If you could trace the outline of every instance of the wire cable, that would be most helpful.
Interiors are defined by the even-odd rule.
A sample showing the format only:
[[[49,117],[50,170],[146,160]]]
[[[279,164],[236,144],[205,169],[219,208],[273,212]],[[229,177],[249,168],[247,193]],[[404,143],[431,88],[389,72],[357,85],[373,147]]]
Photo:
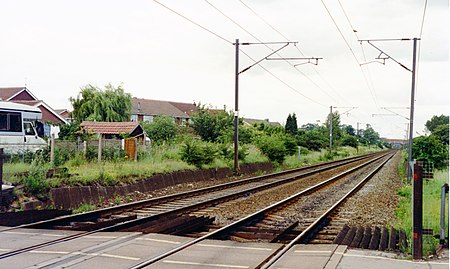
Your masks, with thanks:
[[[257,17],[269,27],[276,32],[287,41],[291,42],[291,40],[285,35],[280,31],[277,29],[266,20],[252,8],[242,0],[238,0],[241,4],[249,10]],[[329,88],[341,99],[346,103],[346,101],[332,85],[320,74],[314,66],[312,68],[314,71]],[[300,49],[298,45],[294,47],[299,51],[300,55],[305,56],[305,53]],[[333,97],[329,96],[330,95],[326,93],[329,97],[336,101]],[[304,73],[299,70],[302,75],[306,76]],[[313,82],[317,87],[321,87],[317,85]],[[298,71],[297,67],[293,66],[297,69]]]
[[[349,49],[360,69],[362,73],[367,86],[370,92],[372,98],[377,108],[378,106],[379,108],[378,103],[375,94],[373,93],[371,88],[370,87],[367,77],[363,70],[357,57],[347,40],[343,34],[337,23],[326,5],[323,0],[321,0],[322,3],[332,21],[342,38]]]
[[[418,57],[416,75],[416,89],[415,96],[417,99],[418,94],[419,84],[419,74],[420,66],[421,48],[421,42],[419,42],[418,47]],[[420,40],[422,39],[423,30],[425,18],[427,7],[428,0],[425,0],[424,8],[423,12],[422,19],[419,36]]]
[[[193,24],[202,29],[217,37],[230,44],[232,44],[234,43],[230,41],[209,29],[203,26],[187,17],[169,7],[156,0],[152,0],[155,2],[165,8],[177,15],[188,21]]]
[[[203,26],[191,19],[185,16],[171,8],[167,6],[156,0],[152,0],[156,3],[167,9],[173,13],[183,18],[184,19],[200,28],[217,37],[229,44],[235,44],[220,35],[209,29]],[[267,69],[260,64],[257,65],[259,66],[264,70],[283,84],[295,92],[299,94],[305,98],[313,102],[322,106],[327,107],[327,106],[307,96],[296,89]],[[242,50],[239,50],[250,59],[256,63],[256,60],[254,59]]]
[[[227,15],[222,11],[207,0],[204,0],[204,1],[221,14],[241,29],[250,35],[254,38],[260,43],[264,43],[264,42],[249,31],[242,26],[237,22]],[[337,101],[315,82],[300,70],[296,68],[295,67],[295,65],[290,62],[278,53],[275,54],[280,57],[287,63],[291,66],[294,67],[294,69],[301,74],[325,94],[332,99]],[[269,49],[273,51],[275,51],[273,49],[266,44],[262,44],[265,46]]]

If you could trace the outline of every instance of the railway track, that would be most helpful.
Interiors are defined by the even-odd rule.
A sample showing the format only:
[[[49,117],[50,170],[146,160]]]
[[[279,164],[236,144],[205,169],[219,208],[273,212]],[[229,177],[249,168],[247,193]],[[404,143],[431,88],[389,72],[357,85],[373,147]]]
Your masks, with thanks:
[[[279,242],[285,240],[288,235],[292,235],[292,231],[296,230],[299,232],[294,234],[294,238],[289,239],[274,255],[262,263],[258,268],[268,268],[284,255],[293,245],[309,240],[314,232],[316,232],[326,223],[327,219],[334,210],[367,182],[394,154],[388,153],[350,169],[313,186],[297,193],[285,199],[223,227],[216,229],[166,252],[139,263],[130,268],[136,269],[146,267],[206,239],[236,239],[240,240],[245,239],[263,239],[272,242]],[[359,171],[359,170],[371,164],[377,165],[372,169],[347,192],[342,197],[316,216],[300,226],[295,222],[286,224],[283,217],[278,214],[294,204],[302,197],[314,193],[328,185],[334,184],[341,179]],[[273,226],[278,222],[285,222],[284,226],[274,229]],[[252,238],[248,237],[250,233]]]
[[[253,193],[291,182],[305,177],[345,165],[350,165],[355,162],[382,158],[377,153],[365,156],[353,158],[305,167],[300,169],[295,169],[271,175],[267,175],[192,191],[180,194],[131,203],[111,208],[49,220],[27,225],[19,226],[23,228],[46,228],[80,230],[80,233],[44,243],[8,252],[0,255],[0,259],[16,255],[25,252],[99,232],[108,231],[128,231],[161,232],[176,234],[185,234],[197,229],[211,224],[213,219],[205,217],[195,217],[186,213],[206,208],[228,201],[249,193]]]

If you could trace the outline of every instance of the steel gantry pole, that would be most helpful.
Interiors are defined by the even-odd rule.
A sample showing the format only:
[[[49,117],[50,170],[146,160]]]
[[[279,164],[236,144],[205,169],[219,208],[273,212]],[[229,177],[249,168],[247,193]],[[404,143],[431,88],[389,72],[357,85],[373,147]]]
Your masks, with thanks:
[[[332,106],[330,106],[330,118],[329,122],[330,126],[329,141],[329,146],[330,156],[331,158],[332,150],[332,133],[333,117]]]
[[[413,38],[413,56],[412,75],[411,94],[410,107],[409,128],[409,139],[408,160],[408,182],[411,182],[412,170],[412,153],[413,131],[414,110],[415,96],[415,82],[416,64],[416,60],[417,38]]]
[[[239,113],[238,101],[239,79],[239,39],[236,39],[235,48],[235,99],[234,120],[234,174],[237,175],[239,170],[238,153],[238,131],[239,117],[238,119]]]
[[[407,176],[408,182],[411,182],[412,172],[412,150],[413,130],[414,110],[415,94],[415,90],[416,82],[415,84],[416,77],[415,79],[416,67],[416,61],[417,42],[421,38],[402,38],[400,39],[377,39],[363,40],[359,40],[361,43],[366,42],[374,48],[380,52],[380,56],[383,55],[385,59],[391,59],[405,69],[412,73],[411,96],[410,114],[409,121],[409,138],[408,159],[408,163]],[[413,57],[412,70],[407,67],[398,61],[376,46],[371,42],[376,41],[409,41],[413,39]]]
[[[314,58],[316,57],[304,58],[297,57],[291,58],[268,58],[281,50],[286,47],[290,44],[295,44],[299,42],[271,42],[251,43],[247,42],[239,43],[239,39],[236,39],[234,44],[235,46],[235,98],[234,121],[234,174],[238,176],[239,170],[239,162],[238,158],[239,146],[238,132],[239,128],[239,108],[238,104],[239,82],[239,75],[245,72],[254,66],[265,60],[287,60],[285,59],[294,60],[309,60],[307,61],[315,60],[317,65],[317,61],[323,58]],[[253,61],[255,62],[241,71],[239,71],[239,45],[266,45],[269,44],[284,44],[283,46],[277,49],[272,51],[271,53],[257,61]]]

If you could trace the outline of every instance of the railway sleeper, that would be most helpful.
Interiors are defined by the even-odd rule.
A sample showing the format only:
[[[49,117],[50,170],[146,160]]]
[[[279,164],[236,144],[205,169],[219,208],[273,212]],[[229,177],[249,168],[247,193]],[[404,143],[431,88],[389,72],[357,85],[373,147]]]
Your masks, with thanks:
[[[340,232],[337,234],[332,242],[334,244],[347,245],[351,248],[359,248],[384,251],[395,251],[407,247],[407,241],[405,233],[402,229],[397,231],[394,227],[389,228],[383,227],[356,226],[350,227],[348,225],[344,225]],[[331,232],[329,236],[321,231],[315,235],[314,239],[313,239],[307,243],[326,243],[331,236]]]

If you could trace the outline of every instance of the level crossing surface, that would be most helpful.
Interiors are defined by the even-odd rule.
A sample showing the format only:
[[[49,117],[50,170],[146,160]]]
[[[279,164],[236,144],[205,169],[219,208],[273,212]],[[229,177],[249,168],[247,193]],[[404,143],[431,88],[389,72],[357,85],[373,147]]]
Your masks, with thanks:
[[[65,242],[40,248],[13,256],[0,259],[0,268],[104,268],[111,269],[128,268],[144,260],[172,249],[192,239],[192,238],[159,234],[145,234],[133,232],[103,232],[89,235]],[[440,262],[415,262],[393,259],[387,254],[357,250],[349,250],[346,246],[330,245],[296,245],[270,268],[342,269],[347,268],[415,268],[420,269],[430,268],[435,269],[448,268],[448,259]],[[203,268],[207,269],[234,268],[254,268],[274,254],[281,244],[267,243],[242,243],[231,241],[205,240],[200,243],[179,252],[147,267],[150,268]],[[26,229],[17,229],[0,232],[0,254],[74,234],[80,233],[75,231]],[[6,227],[0,227],[1,231]]]

